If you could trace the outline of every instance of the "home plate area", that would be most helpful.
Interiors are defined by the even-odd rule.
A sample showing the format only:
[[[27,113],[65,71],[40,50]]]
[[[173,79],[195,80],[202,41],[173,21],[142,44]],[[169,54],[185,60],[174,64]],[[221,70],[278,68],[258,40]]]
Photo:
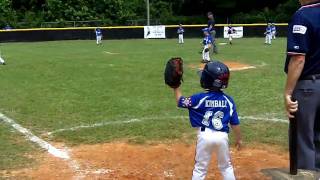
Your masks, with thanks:
[[[190,179],[192,175],[192,171],[194,163],[194,156],[195,146],[181,143],[163,144],[153,144],[137,145],[119,142],[105,144],[87,145],[76,146],[70,149],[72,153],[72,158],[79,164],[77,170],[70,168],[68,162],[54,157],[48,154],[35,158],[39,160],[39,165],[29,169],[23,169],[8,173],[0,171],[0,175],[7,178],[17,175],[32,179],[73,179],[78,177],[80,179],[123,179],[127,180],[150,179]],[[263,173],[262,170],[276,168],[286,168],[288,165],[288,155],[276,147],[260,145],[254,147],[247,147],[239,151],[231,147],[231,155],[237,179],[270,179],[270,174]],[[207,179],[222,179],[218,169],[215,156],[213,158],[209,168]]]

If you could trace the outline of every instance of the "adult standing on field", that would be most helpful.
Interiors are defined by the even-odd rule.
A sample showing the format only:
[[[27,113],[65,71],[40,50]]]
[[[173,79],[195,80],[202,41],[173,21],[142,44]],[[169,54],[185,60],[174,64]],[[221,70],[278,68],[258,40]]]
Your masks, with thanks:
[[[215,20],[212,12],[208,12],[207,14],[208,20],[208,29],[210,30],[210,34],[212,38],[214,41],[212,43],[212,47],[213,53],[216,53],[217,55],[218,51],[215,40],[216,38],[215,22]]]
[[[288,29],[287,59],[285,65],[285,71],[287,74],[287,78],[284,95],[285,97],[285,105],[287,114],[290,119],[290,153],[295,152],[293,158],[295,166],[299,169],[316,170],[320,170],[320,0],[299,0],[302,6],[294,15]]]

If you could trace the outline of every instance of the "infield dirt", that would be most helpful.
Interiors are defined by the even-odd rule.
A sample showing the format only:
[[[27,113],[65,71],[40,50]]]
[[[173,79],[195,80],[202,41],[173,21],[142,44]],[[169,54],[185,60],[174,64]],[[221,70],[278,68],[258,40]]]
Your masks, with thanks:
[[[25,169],[8,172],[1,172],[6,177],[13,177],[17,176],[28,177],[32,179],[73,179],[76,177],[81,177],[84,179],[123,179],[127,180],[152,179],[190,179],[192,172],[194,161],[195,146],[186,144],[169,144],[147,145],[136,145],[120,143],[114,143],[91,145],[83,145],[71,148],[72,159],[78,163],[78,170],[74,169],[70,166],[70,162],[55,158],[49,155],[45,154],[38,158],[40,163],[39,165],[30,169]],[[245,148],[239,151],[232,148],[231,151],[232,160],[237,178],[238,179],[271,179],[263,175],[260,170],[272,168],[286,168],[288,164],[288,157],[284,151],[274,147],[264,147],[259,148]],[[219,171],[217,167],[215,156],[214,155],[209,170],[208,179],[221,179]]]

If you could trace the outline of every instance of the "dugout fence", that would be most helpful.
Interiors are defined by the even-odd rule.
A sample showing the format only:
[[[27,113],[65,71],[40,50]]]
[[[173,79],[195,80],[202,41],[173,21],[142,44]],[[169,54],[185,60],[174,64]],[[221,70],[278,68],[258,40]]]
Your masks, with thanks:
[[[44,41],[67,40],[86,40],[95,39],[95,33],[94,31],[95,27],[78,27],[76,28],[48,28],[26,29],[0,30],[0,42],[25,42]],[[114,27],[110,26],[111,27],[102,27],[103,34],[105,39],[140,39],[144,38],[144,26],[118,26]],[[236,24],[232,26],[243,26],[244,32],[244,37],[264,37],[263,33],[265,32],[266,24],[263,23],[259,24]],[[198,38],[202,37],[202,28],[206,27],[206,25],[184,25],[185,33],[185,38]],[[177,32],[178,25],[167,25],[166,28],[166,38],[177,38]],[[276,24],[277,28],[278,35],[276,36],[286,37],[287,33],[287,24]],[[225,24],[218,24],[216,27],[217,35],[218,39],[223,37],[224,26],[228,26]]]

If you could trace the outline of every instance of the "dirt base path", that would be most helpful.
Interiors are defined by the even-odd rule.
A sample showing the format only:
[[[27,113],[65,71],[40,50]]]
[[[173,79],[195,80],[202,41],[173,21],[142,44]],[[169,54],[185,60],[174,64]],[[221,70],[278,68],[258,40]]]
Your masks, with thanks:
[[[8,177],[17,175],[30,177],[32,179],[73,179],[77,178],[90,179],[123,179],[127,180],[152,179],[190,179],[192,172],[194,160],[194,152],[195,148],[193,145],[179,144],[140,145],[132,145],[124,143],[107,143],[109,144],[86,145],[75,147],[71,150],[72,157],[72,161],[65,161],[52,157],[48,155],[44,155],[40,160],[40,165],[31,169],[25,169],[14,172],[7,172]],[[233,149],[231,152],[236,175],[238,179],[270,179],[261,173],[261,169],[278,168],[285,168],[288,164],[288,156],[284,153],[279,153],[280,151],[275,148],[268,147],[258,149],[246,148],[239,152]],[[208,174],[208,179],[221,179],[214,156]]]

